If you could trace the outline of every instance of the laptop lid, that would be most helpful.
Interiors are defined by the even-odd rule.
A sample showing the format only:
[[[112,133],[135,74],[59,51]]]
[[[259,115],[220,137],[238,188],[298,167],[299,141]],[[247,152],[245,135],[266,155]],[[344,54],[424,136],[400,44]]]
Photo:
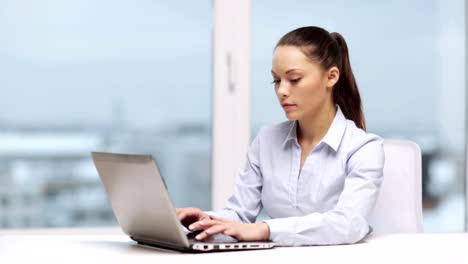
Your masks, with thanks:
[[[189,248],[189,242],[179,223],[179,221],[156,163],[151,155],[136,155],[92,152],[92,157],[95,165],[111,204],[113,211],[123,231],[133,239],[139,241],[145,241],[169,247],[178,248]]]

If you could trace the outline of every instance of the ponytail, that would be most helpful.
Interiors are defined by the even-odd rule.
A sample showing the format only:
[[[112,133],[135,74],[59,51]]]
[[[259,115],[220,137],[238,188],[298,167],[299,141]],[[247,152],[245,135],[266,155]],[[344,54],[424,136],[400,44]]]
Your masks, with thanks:
[[[356,126],[364,130],[366,129],[365,120],[362,108],[362,104],[360,94],[351,68],[347,44],[341,34],[335,32],[331,33],[322,28],[310,26],[296,29],[288,33],[281,38],[276,46],[292,46],[301,47],[307,57],[320,64],[323,68],[327,70],[334,66],[338,66],[340,73],[339,79],[333,88],[332,98],[334,103],[338,105],[346,118],[354,121]]]
[[[338,81],[333,90],[333,101],[339,105],[344,115],[349,119],[355,121],[356,126],[364,130],[366,129],[365,120],[362,109],[362,104],[360,95],[350,63],[348,49],[347,45],[342,35],[336,32],[329,34],[338,44],[340,50],[341,58],[340,76]]]

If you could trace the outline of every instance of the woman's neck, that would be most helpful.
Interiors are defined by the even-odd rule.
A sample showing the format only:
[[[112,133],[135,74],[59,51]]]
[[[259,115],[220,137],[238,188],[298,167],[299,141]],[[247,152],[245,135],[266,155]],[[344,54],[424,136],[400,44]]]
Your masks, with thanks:
[[[336,107],[333,103],[329,103],[324,107],[322,107],[320,111],[317,112],[313,115],[305,117],[304,119],[298,120],[298,127],[297,134],[298,140],[301,145],[315,145],[325,136],[333,121],[336,114]]]

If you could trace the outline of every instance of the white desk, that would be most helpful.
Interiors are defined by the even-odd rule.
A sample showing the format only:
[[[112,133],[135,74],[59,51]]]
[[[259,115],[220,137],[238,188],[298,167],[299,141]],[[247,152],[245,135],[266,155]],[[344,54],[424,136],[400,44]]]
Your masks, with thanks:
[[[239,264],[248,263],[305,263],[379,263],[439,263],[444,264],[461,263],[468,264],[468,233],[458,234],[400,234],[372,236],[361,243],[353,245],[331,246],[318,246],[289,248],[285,247],[268,250],[225,252],[198,254],[181,253],[144,247],[137,245],[116,228],[102,228],[98,229],[57,229],[35,230],[0,230],[0,264],[15,263],[100,263],[104,264],[125,263],[185,263],[189,264],[204,263],[235,263]]]

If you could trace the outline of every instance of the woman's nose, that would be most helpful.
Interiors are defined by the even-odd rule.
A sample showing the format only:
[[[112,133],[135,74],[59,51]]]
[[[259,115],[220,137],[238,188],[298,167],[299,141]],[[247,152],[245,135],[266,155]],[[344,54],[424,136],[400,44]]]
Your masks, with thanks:
[[[279,86],[277,91],[279,96],[283,97],[287,97],[289,95],[289,91],[286,85],[282,83],[280,83],[280,86]]]

